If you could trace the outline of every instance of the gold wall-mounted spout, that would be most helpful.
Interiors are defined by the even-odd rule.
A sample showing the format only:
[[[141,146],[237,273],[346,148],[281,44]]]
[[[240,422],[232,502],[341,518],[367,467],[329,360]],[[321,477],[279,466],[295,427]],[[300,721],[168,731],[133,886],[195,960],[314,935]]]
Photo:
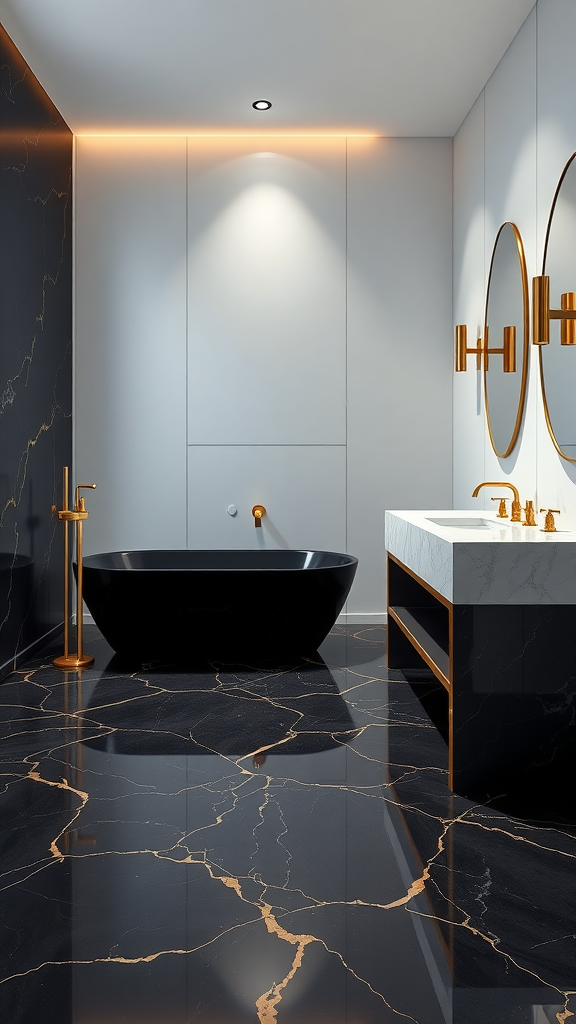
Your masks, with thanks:
[[[545,524],[541,531],[542,532],[556,532],[555,522],[553,513],[557,514],[561,514],[560,510],[552,509],[547,509],[541,508],[539,512],[546,512],[545,520]]]
[[[255,527],[261,528],[262,524],[262,518],[266,513],[266,508],[261,505],[255,505],[252,509],[252,514],[255,520]]]
[[[511,522],[521,522],[521,515],[522,509],[518,490],[515,486],[507,482],[499,481],[501,482],[484,482],[478,485],[474,490],[471,497],[477,497],[480,491],[484,487],[499,487],[510,488],[513,493],[513,497],[511,513]]]

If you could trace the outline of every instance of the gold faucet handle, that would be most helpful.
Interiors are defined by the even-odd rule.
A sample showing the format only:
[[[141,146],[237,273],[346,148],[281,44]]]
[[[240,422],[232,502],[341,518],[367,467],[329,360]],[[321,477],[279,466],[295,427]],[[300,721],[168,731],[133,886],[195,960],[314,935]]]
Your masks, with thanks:
[[[536,519],[535,521],[533,502],[532,500],[526,500],[526,506],[524,510],[525,514],[525,519],[522,525],[527,526],[537,526]]]
[[[511,515],[511,522],[519,523],[522,519],[522,507],[520,501],[512,500]]]
[[[561,514],[560,510],[553,509],[549,509],[541,508],[539,512],[546,512],[545,524],[541,532],[556,532],[555,520],[554,519],[554,514]]]
[[[508,514],[506,505],[506,501],[511,499],[496,497],[492,497],[491,500],[494,501],[499,501],[499,510],[497,516],[499,518],[508,518]]]

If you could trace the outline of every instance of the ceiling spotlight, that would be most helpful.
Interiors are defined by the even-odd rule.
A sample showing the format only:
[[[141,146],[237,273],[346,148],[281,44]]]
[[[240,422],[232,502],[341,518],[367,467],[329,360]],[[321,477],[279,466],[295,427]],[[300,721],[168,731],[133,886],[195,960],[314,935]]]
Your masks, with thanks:
[[[265,99],[255,100],[252,105],[254,109],[259,110],[266,110],[270,109],[272,105],[271,101]]]

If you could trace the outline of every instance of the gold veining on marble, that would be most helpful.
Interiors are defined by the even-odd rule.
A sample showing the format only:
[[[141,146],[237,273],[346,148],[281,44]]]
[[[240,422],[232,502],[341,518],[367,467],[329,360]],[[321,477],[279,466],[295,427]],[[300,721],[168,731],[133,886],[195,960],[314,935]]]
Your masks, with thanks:
[[[143,795],[161,798],[198,791],[211,793],[212,819],[189,827],[168,848],[106,849],[72,849],[65,844],[70,833],[81,826],[80,817],[90,802],[90,777],[72,785],[69,778],[44,779],[38,754],[26,774],[12,776],[11,784],[27,780],[56,789],[76,799],[67,816],[68,822],[51,841],[46,858],[15,870],[23,875],[13,885],[57,861],[149,857],[203,872],[251,910],[249,920],[217,929],[208,940],[192,948],[155,949],[138,956],[112,956],[45,962],[3,979],[3,983],[57,964],[143,964],[168,956],[190,956],[257,923],[263,924],[268,935],[294,949],[289,969],[256,997],[255,1008],[259,1024],[275,1024],[281,1017],[282,999],[305,962],[308,948],[316,943],[400,1019],[422,1023],[397,1008],[317,933],[292,927],[300,914],[332,907],[361,908],[383,913],[404,908],[407,912],[470,935],[491,949],[492,953],[539,984],[557,991],[565,1007],[557,1016],[558,1024],[564,1024],[573,1015],[568,1003],[574,993],[554,985],[514,956],[502,941],[461,907],[450,891],[444,893],[432,871],[448,851],[448,842],[458,830],[474,828],[572,861],[576,854],[560,847],[563,834],[557,828],[542,829],[520,821],[509,823],[480,804],[446,815],[416,805],[409,809],[436,826],[436,848],[402,893],[385,903],[354,897],[343,900],[320,899],[290,881],[290,850],[281,841],[289,831],[279,803],[275,840],[285,852],[286,873],[282,884],[272,884],[256,870],[259,831],[283,787],[287,785],[319,793],[337,791],[365,800],[377,800],[391,808],[405,809],[391,782],[374,784],[370,777],[363,780],[327,781],[298,779],[289,772],[275,777],[269,763],[254,765],[254,758],[279,752],[297,735],[305,713],[298,704],[319,691],[312,687],[303,694],[287,696],[282,693],[283,671],[263,672],[256,681],[263,686],[274,682],[275,693],[250,690],[241,675],[214,671],[215,687],[194,688],[193,693],[218,693],[248,709],[251,701],[294,716],[277,743],[254,744],[253,750],[238,757],[221,754],[195,739],[191,728],[189,738],[220,758],[223,770],[213,781],[189,783],[165,793],[150,782],[144,786],[126,776],[131,798],[139,786]],[[16,673],[21,682],[45,691],[37,705],[28,705],[39,713],[23,722],[21,734],[61,731],[63,744],[44,749],[41,756],[61,754],[71,760],[89,736],[113,736],[118,730],[104,721],[103,713],[115,708],[137,706],[154,696],[185,692],[135,672],[129,679],[142,688],[138,694],[83,709],[81,699],[75,709],[66,704],[63,713],[45,706],[55,686],[42,681],[48,666]],[[369,688],[380,678],[356,667],[345,674],[350,684],[340,689],[350,708],[370,717],[353,730],[357,739],[381,729],[431,729],[424,721],[413,721],[388,698],[374,707]],[[220,829],[246,798],[255,799],[254,811],[252,867],[247,875],[237,874],[210,854],[214,844],[207,836]],[[417,898],[426,895],[429,887],[438,890],[452,911],[447,915],[425,910]],[[382,765],[386,762],[348,745],[349,756],[360,763]],[[416,764],[395,765],[399,772],[395,785],[424,771]],[[147,731],[141,723],[121,725],[123,733]],[[343,731],[327,728],[324,733],[338,742]],[[104,798],[114,804],[126,798],[122,794]],[[288,897],[297,897],[302,905],[291,906]],[[426,768],[427,773],[444,771],[438,768]]]

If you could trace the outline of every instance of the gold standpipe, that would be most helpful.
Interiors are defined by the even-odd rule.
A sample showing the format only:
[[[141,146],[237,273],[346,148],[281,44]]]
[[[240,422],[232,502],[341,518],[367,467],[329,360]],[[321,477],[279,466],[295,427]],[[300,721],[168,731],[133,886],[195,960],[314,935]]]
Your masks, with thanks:
[[[255,528],[261,528],[262,524],[262,517],[266,514],[266,510],[264,506],[260,505],[255,505],[252,509],[252,514],[255,520]]]
[[[477,497],[480,491],[484,487],[499,487],[510,488],[513,493],[513,497],[511,513],[511,522],[521,522],[521,515],[522,509],[518,491],[516,487],[510,483],[500,481],[502,482],[484,482],[478,485],[474,490],[471,497]]]
[[[83,521],[88,518],[84,498],[79,495],[80,489],[88,488],[92,489],[96,488],[96,484],[80,485],[76,486],[74,507],[71,511],[68,506],[69,496],[69,468],[63,467],[63,493],[62,510],[57,510],[53,505],[53,511],[64,524],[64,653],[52,661],[56,667],[66,670],[88,667],[94,663],[94,658],[83,653]],[[76,560],[77,564],[76,605],[76,620],[77,650],[76,654],[70,654],[69,647],[70,615],[70,560],[68,527],[73,522],[76,527]]]
[[[533,501],[526,500],[526,506],[524,510],[525,514],[525,519],[521,525],[527,526],[531,526],[536,527],[537,525],[534,514]]]
[[[496,518],[508,518],[508,514],[506,504],[506,502],[511,499],[505,498],[492,497],[491,500],[494,501],[499,501],[499,510]]]
[[[550,278],[546,275],[533,277],[533,345],[546,345],[550,343],[549,326],[551,320],[561,320],[561,344],[565,346],[576,345],[576,293],[572,292],[563,293],[561,297],[561,308],[550,308]]]
[[[556,527],[553,513],[557,514],[561,514],[559,510],[553,509],[549,509],[541,508],[539,512],[546,512],[545,520],[545,524],[541,531],[542,532],[556,532]]]

